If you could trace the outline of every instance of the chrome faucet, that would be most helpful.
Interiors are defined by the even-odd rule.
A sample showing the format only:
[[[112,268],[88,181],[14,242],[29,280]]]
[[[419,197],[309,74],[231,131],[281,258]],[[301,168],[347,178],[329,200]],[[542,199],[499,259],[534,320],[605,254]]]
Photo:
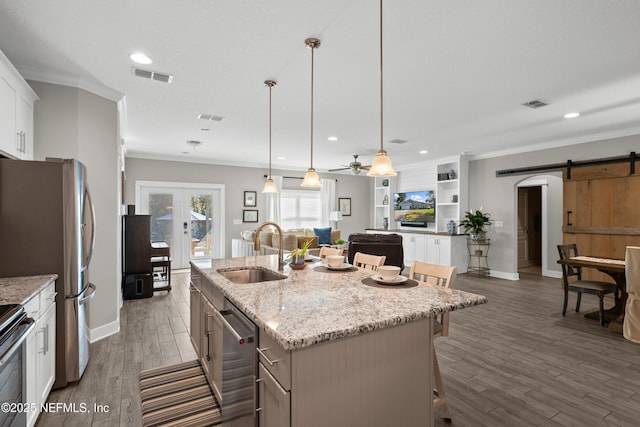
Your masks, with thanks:
[[[259,234],[263,227],[267,225],[271,225],[275,227],[278,231],[279,237],[279,242],[278,265],[278,271],[284,271],[284,262],[283,239],[283,233],[281,227],[277,224],[273,222],[265,222],[260,224],[256,230],[256,236],[254,242],[254,250],[259,251],[260,249],[260,245]]]

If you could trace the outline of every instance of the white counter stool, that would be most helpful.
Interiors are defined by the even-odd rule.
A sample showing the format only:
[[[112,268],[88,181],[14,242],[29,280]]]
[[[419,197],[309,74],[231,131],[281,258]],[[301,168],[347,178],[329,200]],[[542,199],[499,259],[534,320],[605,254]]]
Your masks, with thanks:
[[[626,339],[640,344],[640,247],[626,246],[625,263],[626,287],[628,295],[625,308],[625,313],[623,325],[623,335]]]
[[[377,271],[378,267],[384,265],[385,259],[386,261],[386,256],[380,256],[356,252],[353,259],[353,265],[358,268],[370,271]]]
[[[447,288],[454,288],[457,272],[457,267],[436,265],[415,261],[410,269],[409,278],[415,280],[419,283]],[[435,386],[434,393],[436,397],[433,403],[435,408],[442,406],[443,408],[445,422],[450,423],[451,419],[444,386],[438,363],[435,347],[432,345],[433,351],[432,351]],[[432,337],[432,342],[435,338],[448,336],[449,326],[449,312],[447,311],[434,318]]]

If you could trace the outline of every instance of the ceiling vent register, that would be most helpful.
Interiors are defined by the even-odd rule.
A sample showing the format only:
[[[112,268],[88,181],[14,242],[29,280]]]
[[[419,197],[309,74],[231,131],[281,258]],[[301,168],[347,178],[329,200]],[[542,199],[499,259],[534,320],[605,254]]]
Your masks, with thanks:
[[[224,120],[224,117],[211,114],[201,113],[200,112],[197,116],[198,119],[220,122],[220,121]]]
[[[165,83],[171,83],[173,79],[173,76],[169,74],[156,72],[135,67],[132,67],[132,71],[135,76],[152,80]]]
[[[541,101],[537,100],[533,100],[523,104],[524,106],[535,109],[538,108],[542,107],[547,106],[547,104]]]

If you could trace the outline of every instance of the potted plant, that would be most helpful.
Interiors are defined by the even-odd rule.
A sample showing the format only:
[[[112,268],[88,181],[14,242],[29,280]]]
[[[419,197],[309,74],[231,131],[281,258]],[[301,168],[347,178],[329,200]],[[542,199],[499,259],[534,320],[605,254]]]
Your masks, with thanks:
[[[336,239],[335,243],[338,247],[339,248],[344,248],[345,246],[345,240],[344,240],[340,238]]]
[[[464,229],[465,233],[470,235],[472,240],[484,240],[486,237],[486,231],[484,227],[491,224],[490,218],[490,214],[484,213],[480,210],[476,210],[475,212],[471,211],[467,211],[464,218],[460,221],[459,225]]]
[[[289,255],[287,261],[292,269],[302,269],[306,266],[305,263],[305,255],[308,251],[311,244],[311,239],[305,240],[301,247],[293,249]]]

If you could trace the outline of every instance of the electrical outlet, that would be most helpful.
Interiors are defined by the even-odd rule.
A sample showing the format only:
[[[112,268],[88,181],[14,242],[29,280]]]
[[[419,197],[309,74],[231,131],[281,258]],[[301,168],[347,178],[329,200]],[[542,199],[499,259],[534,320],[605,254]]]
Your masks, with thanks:
[[[234,225],[241,225],[242,223],[242,219],[234,219],[233,222]]]

